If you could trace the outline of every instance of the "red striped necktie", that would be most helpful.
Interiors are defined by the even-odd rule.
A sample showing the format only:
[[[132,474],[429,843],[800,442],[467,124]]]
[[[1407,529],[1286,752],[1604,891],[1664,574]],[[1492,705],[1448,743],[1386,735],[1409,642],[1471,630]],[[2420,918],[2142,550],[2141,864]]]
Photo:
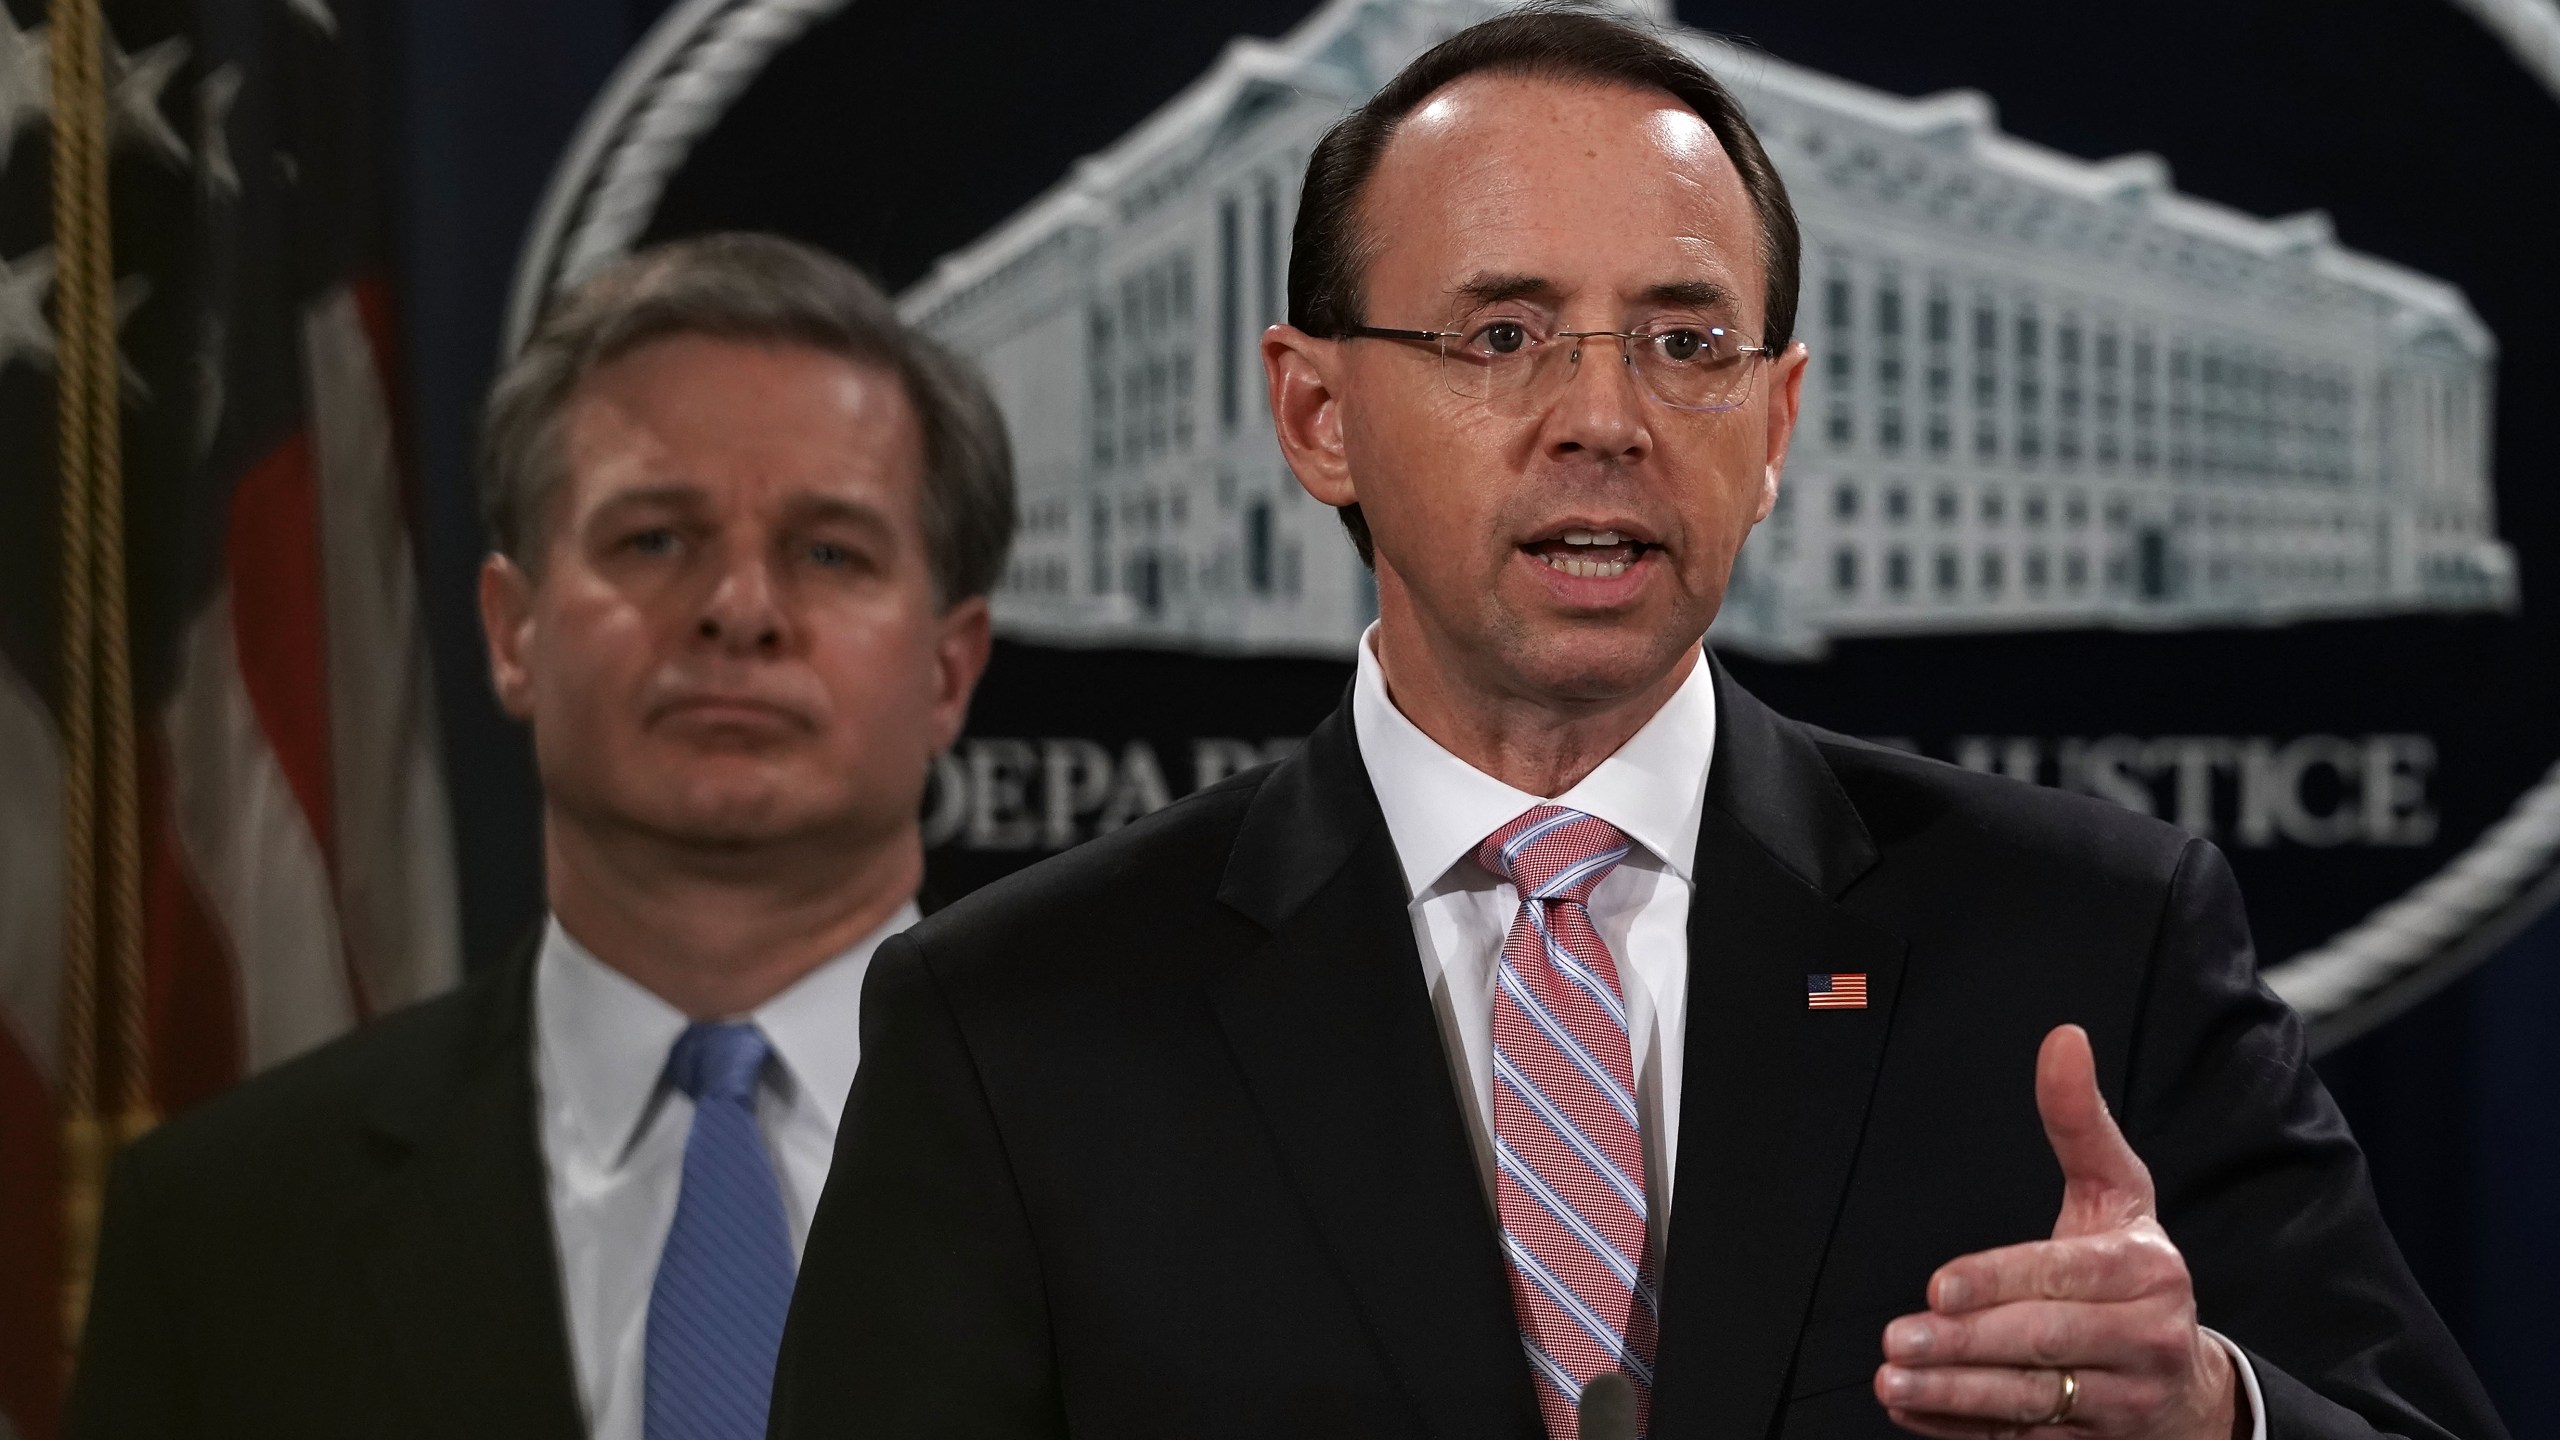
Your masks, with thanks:
[[[1621,1371],[1635,1390],[1640,1434],[1649,1416],[1658,1304],[1628,1025],[1616,963],[1594,928],[1585,904],[1591,892],[1630,850],[1629,838],[1605,821],[1558,806],[1542,804],[1487,837],[1474,854],[1479,864],[1512,883],[1522,900],[1503,947],[1493,1011],[1495,1137],[1498,1209],[1516,1314],[1551,1440],[1574,1440],[1581,1391],[1600,1374]]]

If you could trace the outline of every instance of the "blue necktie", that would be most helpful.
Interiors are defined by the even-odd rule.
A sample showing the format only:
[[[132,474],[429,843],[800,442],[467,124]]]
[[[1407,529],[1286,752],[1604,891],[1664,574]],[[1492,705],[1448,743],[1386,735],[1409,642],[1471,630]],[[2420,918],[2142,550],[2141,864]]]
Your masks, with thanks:
[[[757,1124],[755,1098],[771,1045],[754,1025],[694,1023],[680,1035],[668,1060],[668,1080],[695,1101],[676,1212],[657,1270],[647,1318],[644,1391],[644,1440],[760,1440],[765,1435],[770,1389],[796,1271],[779,1184]]]

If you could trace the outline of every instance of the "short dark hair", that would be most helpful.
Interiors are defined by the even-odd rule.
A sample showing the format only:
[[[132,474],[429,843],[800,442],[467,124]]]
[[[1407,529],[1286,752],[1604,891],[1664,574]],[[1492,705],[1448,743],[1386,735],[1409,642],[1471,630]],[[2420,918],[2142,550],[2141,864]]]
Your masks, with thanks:
[[[694,334],[754,343],[803,345],[897,373],[919,418],[923,452],[922,524],[938,597],[945,606],[989,592],[1001,570],[1017,523],[1011,451],[1000,412],[978,372],[928,336],[906,325],[879,287],[837,257],[775,235],[726,232],[666,243],[615,261],[555,302],[492,387],[483,435],[480,499],[489,545],[532,569],[546,541],[552,501],[564,465],[558,426],[579,385],[595,370],[656,340]]]
[[[1777,352],[1791,343],[1798,301],[1801,244],[1797,220],[1781,179],[1739,103],[1709,72],[1662,37],[1623,19],[1570,3],[1540,3],[1467,27],[1425,52],[1325,133],[1310,158],[1293,233],[1288,280],[1289,322],[1310,335],[1330,339],[1363,322],[1363,280],[1377,241],[1361,232],[1359,208],[1365,186],[1402,119],[1450,82],[1478,73],[1599,82],[1667,92],[1705,120],[1738,172],[1760,220],[1766,286],[1762,343]],[[1364,563],[1374,563],[1372,541],[1358,504],[1339,510]]]

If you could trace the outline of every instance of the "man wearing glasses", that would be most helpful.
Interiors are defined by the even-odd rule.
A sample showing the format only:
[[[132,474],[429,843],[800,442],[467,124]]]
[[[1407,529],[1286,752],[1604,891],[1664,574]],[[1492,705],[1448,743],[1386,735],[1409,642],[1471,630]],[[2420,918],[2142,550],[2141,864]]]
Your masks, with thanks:
[[[1584,12],[1543,8],[1474,26],[1424,56],[1325,136],[1311,161],[1290,264],[1290,320],[1263,340],[1275,426],[1300,484],[1340,512],[1377,578],[1379,607],[1346,702],[1296,754],[970,899],[882,949],[864,999],[864,1056],[787,1331],[774,1410],[778,1435],[1870,1436],[2498,1435],[2499,1424],[2382,1227],[2352,1139],[2305,1062],[2298,1022],[2257,982],[2231,872],[2210,845],[2119,810],[1866,746],[1775,716],[1701,653],[1743,538],[1774,504],[1807,356],[1791,339],[1798,243],[1784,190],[1740,110],[1710,76],[1648,34]]]

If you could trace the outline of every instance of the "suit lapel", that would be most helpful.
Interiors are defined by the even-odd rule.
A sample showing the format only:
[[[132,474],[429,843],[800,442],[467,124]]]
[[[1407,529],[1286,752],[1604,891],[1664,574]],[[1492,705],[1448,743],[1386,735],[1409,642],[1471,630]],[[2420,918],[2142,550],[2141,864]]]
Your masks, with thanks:
[[[1474,1158],[1411,933],[1401,870],[1352,738],[1347,703],[1262,785],[1239,833],[1220,897],[1271,931],[1267,944],[1211,979],[1209,999],[1296,1189],[1397,1379],[1432,1433],[1458,1438],[1536,1434],[1537,1414]]]
[[[1904,943],[1847,912],[1835,899],[1875,862],[1875,847],[1811,741],[1732,683],[1718,667],[1719,734],[1695,865],[1679,1155],[1666,1268],[1654,1435],[1663,1439],[1766,1434],[1776,1412],[1861,1135],[1901,980]],[[1805,981],[1812,974],[1865,974],[1870,998],[1864,1010],[1808,1010]]]
[[[576,1438],[585,1431],[574,1383],[536,1126],[529,1018],[533,951],[529,945],[486,983],[467,1043],[441,1085],[406,1089],[375,1110],[373,1131],[390,1167],[364,1241],[370,1299],[391,1341],[393,1364],[406,1381],[419,1433]]]

